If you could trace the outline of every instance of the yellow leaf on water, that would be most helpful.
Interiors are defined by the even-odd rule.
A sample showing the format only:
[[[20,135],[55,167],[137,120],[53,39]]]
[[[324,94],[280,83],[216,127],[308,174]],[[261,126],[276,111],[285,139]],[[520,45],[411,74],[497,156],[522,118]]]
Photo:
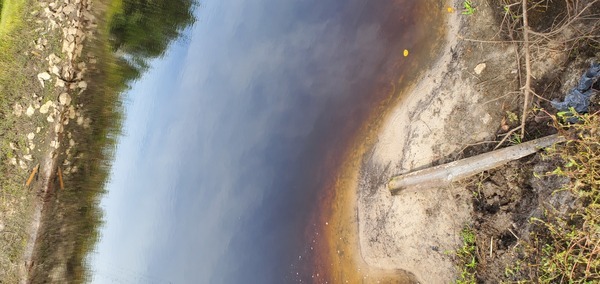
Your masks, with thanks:
[[[406,48],[403,52],[404,57],[407,57],[409,54],[409,52]]]

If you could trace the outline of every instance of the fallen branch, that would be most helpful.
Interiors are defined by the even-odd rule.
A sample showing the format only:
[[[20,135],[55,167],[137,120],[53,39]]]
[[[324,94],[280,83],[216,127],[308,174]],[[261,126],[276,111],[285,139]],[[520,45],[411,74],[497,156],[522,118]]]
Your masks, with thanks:
[[[437,166],[393,177],[388,183],[388,187],[393,194],[397,194],[402,190],[408,188],[416,188],[414,189],[437,187],[453,182],[502,165],[506,163],[526,156],[536,152],[540,149],[565,141],[564,137],[556,134],[530,141],[520,144],[468,158]]]
[[[521,123],[521,138],[524,138],[525,130],[525,125],[529,106],[530,102],[531,80],[531,66],[530,51],[529,32],[530,32],[528,24],[527,7],[527,0],[522,0],[523,18],[523,36],[524,42],[525,64],[526,71],[525,78],[525,85],[523,89],[524,99],[522,114]]]

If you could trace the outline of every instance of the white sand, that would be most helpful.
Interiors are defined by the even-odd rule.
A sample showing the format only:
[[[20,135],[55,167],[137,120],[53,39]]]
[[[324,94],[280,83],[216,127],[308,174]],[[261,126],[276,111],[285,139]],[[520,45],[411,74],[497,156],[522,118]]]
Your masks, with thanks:
[[[459,32],[469,18],[457,12],[448,15],[446,44],[437,62],[404,97],[387,118],[382,128],[372,154],[365,162],[359,178],[358,195],[359,238],[362,257],[369,266],[384,269],[401,269],[413,273],[421,283],[451,283],[456,276],[452,253],[461,243],[460,231],[469,219],[471,208],[470,192],[457,186],[449,188],[434,188],[417,191],[407,191],[393,197],[384,184],[390,176],[432,165],[435,160],[447,157],[451,154],[462,149],[466,144],[491,139],[497,130],[499,123],[498,110],[492,112],[490,108],[499,108],[497,104],[482,104],[485,95],[475,87],[473,68],[481,62],[490,61],[487,65],[492,66],[497,62],[506,61],[506,56],[510,56],[510,50],[505,47],[493,47],[497,52],[483,53],[474,58],[466,57],[458,37]],[[482,6],[477,16],[491,18],[491,12],[485,13]],[[458,50],[458,60],[453,60],[452,50]],[[489,68],[482,71],[483,75],[490,72]]]

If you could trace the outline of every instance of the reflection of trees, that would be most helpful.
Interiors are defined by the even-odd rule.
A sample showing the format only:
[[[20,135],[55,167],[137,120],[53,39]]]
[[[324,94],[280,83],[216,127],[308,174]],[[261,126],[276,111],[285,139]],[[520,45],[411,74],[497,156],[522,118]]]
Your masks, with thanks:
[[[123,117],[122,92],[127,90],[132,81],[138,79],[147,67],[147,61],[163,55],[171,42],[179,38],[183,30],[195,21],[192,12],[194,0],[122,0],[122,8],[114,13],[104,27],[99,27],[101,34],[93,49],[99,58],[86,95],[77,97],[77,103],[84,105],[86,114],[94,120],[89,129],[78,128],[72,124],[67,128],[79,143],[72,149],[80,170],[64,178],[68,189],[55,193],[61,197],[47,203],[43,219],[42,236],[38,241],[36,252],[36,264],[32,274],[32,283],[47,283],[52,271],[61,270],[60,277],[64,277],[63,282],[81,283],[91,279],[86,258],[94,249],[99,238],[99,229],[102,223],[102,211],[99,205],[100,199],[105,191],[105,185],[109,178],[112,159],[122,125]],[[110,30],[110,34],[102,33]]]
[[[194,0],[124,0],[121,10],[116,13],[110,23],[111,43],[114,50],[125,53],[128,58],[130,63],[143,69],[146,67],[146,60],[157,57],[162,56],[166,50],[170,42],[178,38],[183,30],[195,21],[192,11],[194,4]]]

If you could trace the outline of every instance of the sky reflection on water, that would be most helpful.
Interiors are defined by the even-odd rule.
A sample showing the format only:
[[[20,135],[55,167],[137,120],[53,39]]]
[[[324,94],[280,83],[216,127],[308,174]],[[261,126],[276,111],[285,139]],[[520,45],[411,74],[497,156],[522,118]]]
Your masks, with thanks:
[[[106,223],[101,230],[102,237],[91,260],[94,282],[173,283],[279,283],[291,281],[298,265],[309,265],[311,255],[305,255],[307,241],[305,233],[324,185],[331,181],[349,142],[377,99],[372,93],[391,53],[401,51],[408,39],[406,35],[391,36],[385,25],[403,21],[409,29],[410,21],[389,8],[390,4],[365,0],[329,1],[230,0],[226,1],[204,1],[196,11],[198,22],[186,31],[184,39],[172,44],[164,58],[151,61],[151,68],[127,95],[126,119],[117,150],[107,194],[102,201]],[[409,14],[415,4],[405,3],[404,7]],[[310,275],[301,275],[300,279],[310,279]]]

